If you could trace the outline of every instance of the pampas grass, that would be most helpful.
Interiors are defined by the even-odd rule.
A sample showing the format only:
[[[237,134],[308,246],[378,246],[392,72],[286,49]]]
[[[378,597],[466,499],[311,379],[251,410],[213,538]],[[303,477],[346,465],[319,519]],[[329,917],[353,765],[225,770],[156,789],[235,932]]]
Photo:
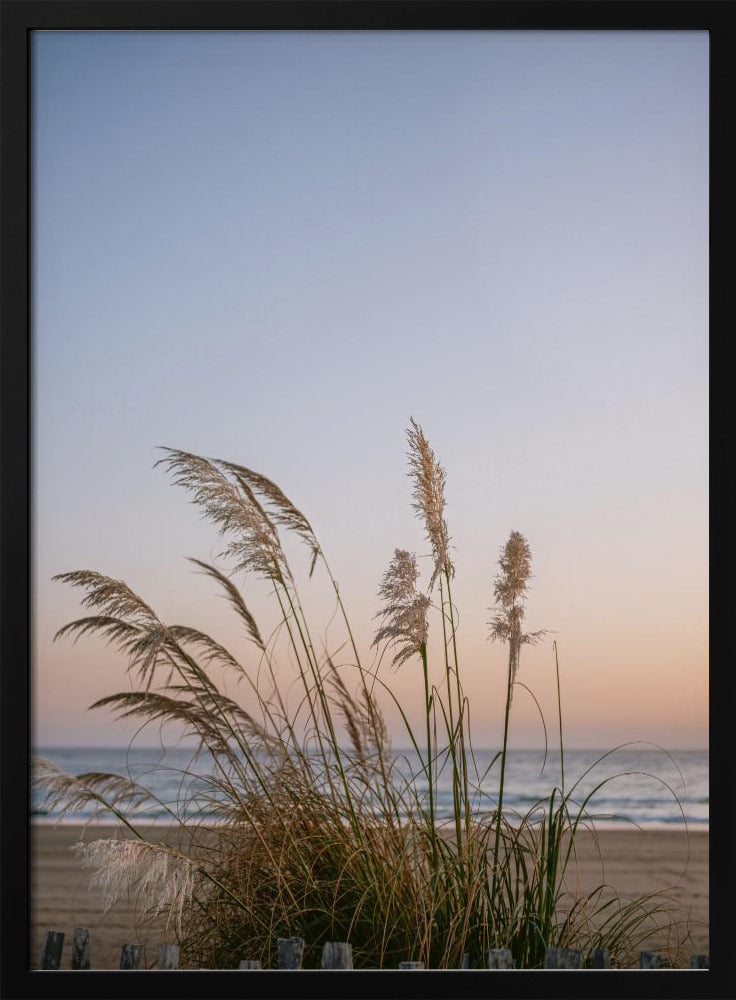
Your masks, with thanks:
[[[199,870],[190,859],[166,846],[139,840],[98,839],[89,843],[79,842],[72,847],[81,861],[82,867],[96,869],[89,886],[102,889],[104,913],[108,912],[114,904],[132,889],[145,898],[150,910],[167,915],[167,925],[173,920],[178,931],[182,934],[182,915],[191,902]]]
[[[503,809],[509,716],[522,646],[543,636],[522,631],[532,555],[527,539],[514,530],[501,552],[490,638],[509,645],[503,746],[484,775],[476,768],[457,646],[457,612],[451,596],[454,575],[445,502],[446,473],[413,418],[407,433],[413,509],[422,522],[433,560],[430,580],[422,588],[415,554],[397,548],[377,592],[381,602],[374,646],[388,654],[395,669],[422,667],[424,727],[420,738],[378,666],[363,664],[337,584],[309,520],[270,479],[239,464],[166,448],[160,463],[224,540],[218,564],[192,560],[226,598],[259,661],[254,669],[213,637],[191,626],[166,623],[127,584],[86,569],[55,578],[82,591],[86,615],[60,629],[57,638],[98,636],[126,658],[135,688],[102,698],[92,706],[193,737],[213,761],[200,816],[185,797],[182,808],[158,801],[143,784],[94,771],[73,778],[46,761],[37,761],[34,778],[55,810],[93,809],[121,820],[136,835],[134,841],[105,840],[78,847],[110,904],[128,888],[146,897],[151,913],[166,912],[175,926],[184,962],[191,967],[232,968],[246,955],[273,966],[276,937],[302,936],[306,941],[305,965],[317,967],[324,941],[350,940],[356,967],[393,967],[409,957],[431,968],[459,968],[466,952],[482,968],[489,948],[510,947],[518,968],[540,968],[546,947],[610,948],[615,963],[626,963],[651,927],[673,921],[665,899],[646,897],[624,903],[603,884],[584,899],[569,895],[562,886],[578,830],[590,826],[589,798],[577,804],[563,781],[523,816]],[[283,532],[308,549],[310,579],[321,565],[333,590],[345,637],[338,650],[318,651],[282,541]],[[145,837],[135,820],[138,807],[153,803],[165,810],[184,835],[181,849],[168,848]],[[246,603],[238,581],[245,575],[267,587],[279,620],[273,633],[262,628]],[[381,704],[395,708],[421,767],[414,775],[391,750]],[[447,772],[452,791],[452,816],[444,822],[437,815],[438,780]],[[478,806],[498,765],[497,805],[488,813]],[[225,692],[229,676],[244,686],[250,708]],[[560,748],[563,753],[561,701],[558,697]],[[207,823],[207,806],[222,822]]]

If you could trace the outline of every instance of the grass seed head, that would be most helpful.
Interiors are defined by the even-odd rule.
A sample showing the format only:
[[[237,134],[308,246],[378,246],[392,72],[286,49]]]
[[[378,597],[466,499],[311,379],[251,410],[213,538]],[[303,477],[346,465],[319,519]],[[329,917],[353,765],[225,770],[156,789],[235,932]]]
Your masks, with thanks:
[[[202,509],[206,517],[218,526],[221,534],[231,539],[223,554],[235,560],[235,569],[253,573],[267,580],[277,581],[289,574],[286,560],[275,527],[256,498],[249,484],[240,476],[233,482],[212,460],[176,449],[164,448],[166,455],[155,464],[163,464],[172,475],[175,485],[181,486],[190,493],[193,502]]]
[[[139,840],[100,839],[89,843],[79,842],[72,847],[81,859],[82,866],[96,869],[90,881],[90,887],[101,888],[103,895],[103,905],[106,913],[129,889],[135,889],[154,911],[169,913],[169,919],[174,918],[180,932],[183,911],[191,902],[195,884],[196,870],[190,860],[162,846]]]
[[[392,661],[396,668],[426,644],[428,632],[427,613],[430,598],[416,590],[418,573],[415,555],[405,550],[396,549],[390,564],[384,575],[378,594],[386,602],[377,617],[382,617],[382,625],[377,631],[373,644],[377,645],[382,641],[387,640],[398,649]]]
[[[531,574],[531,549],[525,537],[517,531],[512,531],[507,542],[501,551],[499,562],[501,572],[495,577],[494,590],[497,610],[490,622],[490,638],[494,641],[509,642],[509,663],[511,691],[518,670],[521,645],[537,643],[545,630],[529,633],[522,632],[522,624],[525,614],[524,603]]]
[[[410,417],[410,426],[407,432],[409,447],[409,474],[414,483],[412,494],[413,500],[412,507],[424,522],[426,535],[431,545],[435,564],[430,584],[431,589],[440,573],[454,574],[454,569],[449,554],[450,540],[445,515],[445,492],[446,475],[445,470],[436,458],[420,426]]]

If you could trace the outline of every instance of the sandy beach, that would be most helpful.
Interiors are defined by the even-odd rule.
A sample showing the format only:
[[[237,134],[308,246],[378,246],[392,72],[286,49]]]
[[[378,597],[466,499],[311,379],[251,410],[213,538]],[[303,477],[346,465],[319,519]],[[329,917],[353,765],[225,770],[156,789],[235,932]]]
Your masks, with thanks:
[[[100,891],[88,889],[90,872],[82,868],[71,846],[82,838],[86,841],[124,834],[113,827],[32,824],[31,833],[32,862],[31,937],[30,966],[37,968],[46,929],[61,930],[67,934],[61,968],[69,968],[73,928],[80,926],[90,928],[92,968],[117,969],[122,944],[136,941],[144,946],[144,965],[153,965],[160,942],[175,938],[161,926],[139,930],[136,926],[134,900],[121,901],[103,917]],[[643,832],[630,830],[598,830],[598,849],[589,833],[580,834],[576,842],[576,861],[569,871],[568,886],[584,893],[605,881],[627,897],[667,888],[690,918],[690,939],[685,942],[685,953],[708,952],[708,836],[702,831],[687,834],[678,830],[651,830]],[[172,836],[172,830],[157,826],[151,838],[164,841]],[[653,951],[667,946],[656,934],[647,944]]]

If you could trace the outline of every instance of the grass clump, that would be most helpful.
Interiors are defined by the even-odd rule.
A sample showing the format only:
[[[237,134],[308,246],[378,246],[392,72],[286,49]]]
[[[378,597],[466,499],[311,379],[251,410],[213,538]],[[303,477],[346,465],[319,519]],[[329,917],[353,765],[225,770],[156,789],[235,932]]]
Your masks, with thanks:
[[[644,935],[668,918],[662,898],[644,897],[625,903],[603,884],[583,899],[568,895],[563,884],[579,828],[590,826],[589,797],[578,803],[565,785],[561,706],[559,710],[561,782],[523,816],[503,810],[509,722],[522,645],[539,641],[544,633],[523,631],[532,554],[525,538],[514,530],[501,551],[489,637],[509,647],[502,748],[482,774],[475,763],[457,645],[457,613],[451,593],[454,574],[445,509],[445,474],[420,427],[412,420],[407,434],[413,507],[424,526],[433,561],[429,585],[421,590],[416,555],[398,548],[380,584],[381,607],[374,645],[389,652],[395,668],[415,661],[423,679],[424,727],[416,733],[377,665],[363,664],[334,578],[310,522],[271,480],[243,466],[166,448],[160,463],[222,534],[226,544],[221,565],[193,560],[223,594],[258,657],[257,669],[249,669],[224,646],[198,628],[167,624],[123,582],[85,569],[56,578],[82,590],[87,615],[63,627],[56,637],[98,634],[126,656],[136,687],[95,702],[122,717],[162,723],[195,740],[212,762],[200,815],[186,798],[176,806],[158,800],[142,783],[97,771],[74,777],[38,760],[35,779],[58,809],[93,806],[119,818],[135,836],[131,841],[99,841],[78,847],[85,863],[95,868],[109,905],[131,887],[141,890],[150,914],[164,913],[172,920],[187,966],[232,969],[245,956],[275,966],[276,937],[302,936],[306,942],[304,965],[317,967],[324,941],[350,940],[356,967],[395,968],[400,960],[422,960],[428,968],[459,968],[466,953],[474,967],[484,967],[490,948],[510,948],[517,968],[542,968],[546,947],[576,947],[588,960],[594,948],[609,948],[615,964],[627,964]],[[339,666],[334,652],[317,650],[282,538],[293,535],[309,549],[310,578],[320,565],[326,573],[346,635]],[[277,609],[278,626],[265,638],[235,580],[244,573],[265,583]],[[155,802],[180,827],[175,847],[143,835],[135,810]],[[412,769],[391,751],[380,701],[393,705],[420,764]],[[437,814],[439,780],[449,781],[453,802],[449,817]],[[249,709],[226,693],[224,681],[232,675],[247,688]],[[490,812],[480,809],[481,799],[497,771],[496,805]],[[282,675],[285,660],[293,672],[288,687]]]

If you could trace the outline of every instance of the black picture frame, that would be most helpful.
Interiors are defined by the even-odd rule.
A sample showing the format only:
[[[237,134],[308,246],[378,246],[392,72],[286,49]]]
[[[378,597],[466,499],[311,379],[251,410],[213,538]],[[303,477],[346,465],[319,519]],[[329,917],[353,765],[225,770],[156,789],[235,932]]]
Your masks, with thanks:
[[[31,540],[31,411],[29,139],[30,32],[40,29],[228,29],[639,30],[707,30],[711,36],[711,525],[712,619],[716,624],[711,677],[711,925],[711,970],[568,972],[494,972],[492,987],[485,972],[427,972],[419,977],[359,972],[250,974],[246,995],[288,999],[305,993],[323,997],[506,997],[522,1000],[541,997],[650,997],[722,1000],[736,996],[736,963],[731,953],[736,889],[730,833],[733,828],[736,754],[728,739],[733,697],[733,664],[726,639],[736,604],[734,578],[734,429],[728,347],[733,335],[728,312],[734,221],[734,95],[736,91],[736,5],[732,2],[635,2],[528,0],[489,2],[482,0],[257,0],[4,0],[0,6],[2,57],[2,341],[0,352],[1,557],[0,598],[1,867],[0,883],[2,947],[0,993],[3,997],[241,997],[246,986],[239,972],[138,973],[134,979],[111,972],[37,973],[27,968],[29,902],[28,848],[30,713]]]

